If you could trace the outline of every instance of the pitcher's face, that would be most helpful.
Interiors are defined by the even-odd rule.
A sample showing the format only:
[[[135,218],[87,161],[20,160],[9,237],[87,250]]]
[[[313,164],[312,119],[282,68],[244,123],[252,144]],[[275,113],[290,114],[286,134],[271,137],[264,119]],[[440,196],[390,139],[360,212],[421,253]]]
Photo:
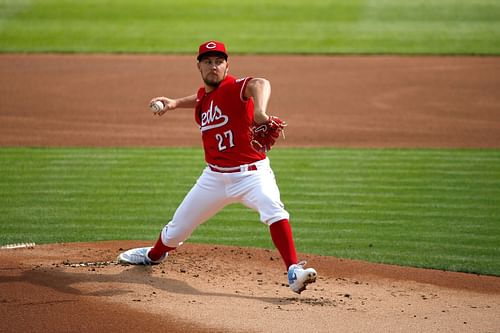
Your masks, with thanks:
[[[209,87],[216,88],[225,77],[227,73],[228,69],[228,64],[224,56],[220,55],[210,55],[202,58],[198,63],[198,68],[200,71],[203,80],[205,84]]]

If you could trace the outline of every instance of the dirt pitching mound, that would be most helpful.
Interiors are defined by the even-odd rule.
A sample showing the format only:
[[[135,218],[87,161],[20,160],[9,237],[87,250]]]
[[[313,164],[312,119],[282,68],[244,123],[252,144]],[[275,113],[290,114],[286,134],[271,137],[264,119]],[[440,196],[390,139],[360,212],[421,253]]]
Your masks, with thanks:
[[[144,242],[101,242],[43,245],[28,249],[0,250],[0,316],[5,319],[0,322],[0,332],[75,332],[88,331],[133,332],[284,332],[293,327],[294,331],[330,332],[335,331],[412,332],[494,332],[500,328],[498,309],[500,305],[500,278],[375,264],[311,255],[302,255],[319,273],[319,279],[299,296],[288,289],[283,265],[277,251],[221,246],[187,244],[171,254],[166,262],[154,267],[124,266],[116,263],[115,258],[125,248],[150,245]]]

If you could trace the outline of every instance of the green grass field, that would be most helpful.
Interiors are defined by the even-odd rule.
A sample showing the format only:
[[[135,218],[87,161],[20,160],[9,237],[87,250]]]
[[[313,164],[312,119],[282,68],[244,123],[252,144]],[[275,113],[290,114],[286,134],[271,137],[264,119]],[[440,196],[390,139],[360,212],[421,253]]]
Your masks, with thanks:
[[[291,214],[298,250],[304,252],[421,267],[500,275],[500,152],[493,150],[298,149],[278,149],[271,152],[272,163],[282,192],[282,198]],[[200,149],[155,149],[2,148],[0,152],[0,209],[1,223],[0,244],[31,241],[41,243],[125,239],[155,240],[161,227],[166,223],[203,168],[203,157]],[[237,204],[228,207],[196,231],[188,241],[272,248],[267,227],[259,222],[257,213]]]
[[[126,0],[0,0],[0,52],[92,52],[193,53],[193,49],[205,40],[214,38],[226,41],[232,53],[250,53],[401,54],[500,54],[500,2],[496,0],[410,0],[305,0],[244,0],[240,1],[222,0],[210,4],[204,1],[146,0],[142,1]]]

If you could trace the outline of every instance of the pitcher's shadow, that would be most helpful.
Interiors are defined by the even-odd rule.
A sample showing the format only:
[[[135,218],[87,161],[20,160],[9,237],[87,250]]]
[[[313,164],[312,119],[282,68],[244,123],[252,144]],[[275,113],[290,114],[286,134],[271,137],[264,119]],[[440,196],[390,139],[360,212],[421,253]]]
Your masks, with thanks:
[[[131,266],[116,274],[90,273],[79,273],[66,271],[56,268],[45,270],[38,269],[26,271],[19,276],[0,276],[0,283],[15,282],[28,282],[32,284],[53,289],[59,292],[73,295],[88,296],[99,296],[110,297],[130,293],[134,290],[121,289],[117,288],[101,290],[85,293],[71,285],[82,283],[99,283],[128,284],[147,285],[151,287],[171,293],[187,295],[238,298],[242,299],[257,300],[272,304],[281,305],[292,303],[297,297],[284,298],[280,297],[262,297],[228,293],[212,292],[206,292],[195,288],[184,281],[179,280],[167,277],[156,277],[151,275],[151,268],[146,266]]]

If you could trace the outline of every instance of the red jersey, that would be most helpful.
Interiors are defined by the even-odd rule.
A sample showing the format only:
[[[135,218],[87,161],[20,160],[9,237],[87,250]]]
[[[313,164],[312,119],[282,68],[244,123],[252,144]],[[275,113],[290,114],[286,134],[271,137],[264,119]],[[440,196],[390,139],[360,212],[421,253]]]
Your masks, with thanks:
[[[198,90],[195,111],[195,119],[200,127],[205,155],[205,159],[207,163],[222,167],[234,167],[255,162],[264,159],[266,155],[255,151],[250,144],[250,128],[253,122],[254,110],[253,98],[245,99],[244,94],[247,83],[252,78],[240,78],[240,79],[227,75],[216,89],[206,94],[204,86]]]

